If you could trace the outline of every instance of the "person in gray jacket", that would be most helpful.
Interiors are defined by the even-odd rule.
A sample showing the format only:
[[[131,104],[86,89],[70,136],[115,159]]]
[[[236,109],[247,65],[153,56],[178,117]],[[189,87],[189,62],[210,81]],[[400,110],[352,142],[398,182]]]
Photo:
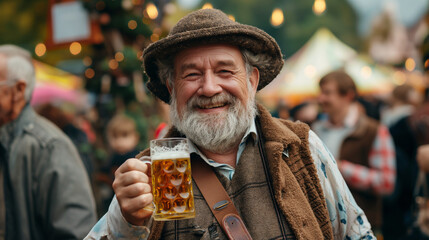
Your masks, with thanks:
[[[35,72],[30,55],[27,51],[12,45],[0,45],[0,239],[83,239],[97,219],[95,208],[95,203],[89,180],[75,147],[62,131],[45,119],[36,114],[29,104],[35,84]]]

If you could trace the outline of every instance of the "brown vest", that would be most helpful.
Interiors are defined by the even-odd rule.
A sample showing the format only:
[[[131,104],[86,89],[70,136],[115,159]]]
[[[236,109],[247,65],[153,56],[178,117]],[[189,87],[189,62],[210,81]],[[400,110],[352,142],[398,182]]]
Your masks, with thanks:
[[[379,124],[378,122],[365,116],[361,116],[358,121],[355,131],[344,139],[340,151],[340,158],[349,161],[353,163],[362,165],[369,168],[369,155],[374,141],[377,135]],[[365,191],[354,189],[350,187],[351,192],[357,203],[363,210],[369,221],[373,227],[380,228],[382,221],[382,200],[381,196],[370,191]]]
[[[258,105],[262,129],[262,133],[257,133],[263,136],[266,154],[273,185],[276,202],[288,225],[294,236],[298,239],[333,239],[333,234],[328,212],[322,189],[317,175],[317,171],[311,157],[308,141],[308,133],[309,129],[307,125],[300,123],[294,123],[287,121],[272,118],[269,112],[261,106]],[[159,239],[164,229],[165,222],[153,222],[151,230],[151,235],[149,239]],[[173,127],[166,136],[181,136]],[[146,150],[138,155],[141,156],[149,152]],[[283,153],[287,150],[289,158]],[[236,208],[240,208],[238,203]]]

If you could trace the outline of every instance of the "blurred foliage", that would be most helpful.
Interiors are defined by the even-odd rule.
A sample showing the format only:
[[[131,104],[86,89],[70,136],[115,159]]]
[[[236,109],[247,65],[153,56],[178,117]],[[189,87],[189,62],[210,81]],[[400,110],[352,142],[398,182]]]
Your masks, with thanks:
[[[12,1],[6,0],[0,0],[0,21],[1,25],[0,32],[0,44],[11,43],[18,45],[30,50],[33,50],[35,45],[40,42],[45,38],[47,31],[46,25],[47,19],[47,14],[49,5],[49,1],[43,0],[30,0],[32,1],[16,0]]]
[[[319,28],[324,27],[329,29],[341,40],[350,46],[358,50],[362,47],[362,41],[357,34],[357,16],[346,0],[326,0],[327,10],[320,15],[315,15],[312,10],[313,1],[296,1],[264,0],[262,4],[260,0],[217,0],[211,2],[214,8],[218,8],[229,14],[233,15],[238,22],[255,26],[261,28],[274,37],[280,46],[285,57],[287,58],[300,49]],[[279,8],[283,10],[285,19],[284,23],[277,27],[273,27],[269,22],[272,12],[275,8]]]

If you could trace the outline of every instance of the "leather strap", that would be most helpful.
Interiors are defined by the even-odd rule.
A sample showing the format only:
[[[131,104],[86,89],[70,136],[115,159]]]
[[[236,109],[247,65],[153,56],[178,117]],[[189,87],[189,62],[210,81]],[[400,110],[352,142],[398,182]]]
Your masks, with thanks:
[[[253,240],[249,233],[233,203],[211,167],[207,164],[199,157],[195,158],[194,158],[191,165],[193,178],[210,208],[213,214],[229,239],[234,240]]]

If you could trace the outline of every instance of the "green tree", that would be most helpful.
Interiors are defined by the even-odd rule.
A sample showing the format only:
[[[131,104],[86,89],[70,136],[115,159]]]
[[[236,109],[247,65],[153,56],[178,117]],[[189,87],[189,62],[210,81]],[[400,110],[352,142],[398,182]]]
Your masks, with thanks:
[[[237,21],[243,23],[255,26],[261,28],[274,37],[279,44],[285,57],[289,57],[303,46],[306,42],[319,28],[324,27],[330,29],[336,36],[347,44],[356,49],[361,49],[362,41],[357,34],[357,18],[355,13],[346,0],[326,0],[327,10],[320,15],[315,15],[312,10],[313,1],[291,1],[269,0],[260,1],[258,0],[217,0],[211,2],[214,7],[234,16]],[[270,19],[272,12],[275,8],[279,8],[283,10],[285,18],[284,23],[278,27],[275,27],[270,24]]]

